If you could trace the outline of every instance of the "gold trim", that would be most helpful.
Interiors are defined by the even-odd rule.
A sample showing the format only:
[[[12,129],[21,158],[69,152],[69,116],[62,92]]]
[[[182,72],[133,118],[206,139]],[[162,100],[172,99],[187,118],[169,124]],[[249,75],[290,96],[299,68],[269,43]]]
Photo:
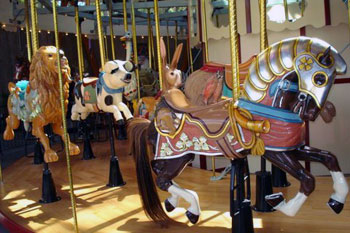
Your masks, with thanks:
[[[184,125],[185,119],[186,114],[183,114],[183,116],[181,120],[180,124],[178,128],[173,135],[168,134],[170,133],[165,133],[161,131],[157,125],[156,119],[154,119],[154,124],[157,131],[161,136],[170,137],[172,139],[174,139],[182,130]]]
[[[284,74],[284,71],[281,72],[283,73],[277,73],[273,68],[270,61],[270,55],[272,47],[269,47],[268,49],[268,53],[267,57],[268,55],[267,63],[272,73],[276,76],[280,76]],[[277,52],[278,54],[278,51]]]
[[[260,79],[266,83],[270,83],[277,77],[272,77],[271,80],[266,80],[260,72],[260,67],[259,62],[260,64],[259,60],[260,62],[259,58],[262,53],[264,53],[265,57],[264,59],[267,60],[269,59],[266,58],[268,54],[268,48],[258,54],[257,56],[256,63],[256,72]],[[265,67],[268,68],[270,67]],[[265,89],[266,90],[268,87]]]
[[[278,57],[281,64],[284,69],[284,70],[288,71],[292,71],[293,69],[292,67],[290,68],[287,67],[283,62],[281,51],[282,46],[284,41],[283,40],[279,43],[278,52]]]
[[[333,56],[330,56],[331,60],[331,64],[328,66],[326,66],[321,63],[319,63],[322,68],[328,69],[334,65],[334,60]],[[325,53],[321,52],[317,55],[317,57],[316,58],[318,62],[319,60],[319,58]]]
[[[312,82],[314,85],[315,86],[319,88],[325,87],[328,83],[329,79],[328,75],[323,71],[319,71],[315,72],[312,76]],[[314,79],[317,74],[323,74],[326,78],[326,80],[324,84],[320,85],[319,85],[316,83],[315,83]]]
[[[311,53],[311,46],[313,42],[312,39],[310,39],[307,46],[306,51],[310,53]]]
[[[299,38],[297,38],[294,43],[293,48],[293,60],[294,58],[295,57],[297,56],[297,48],[299,40]]]

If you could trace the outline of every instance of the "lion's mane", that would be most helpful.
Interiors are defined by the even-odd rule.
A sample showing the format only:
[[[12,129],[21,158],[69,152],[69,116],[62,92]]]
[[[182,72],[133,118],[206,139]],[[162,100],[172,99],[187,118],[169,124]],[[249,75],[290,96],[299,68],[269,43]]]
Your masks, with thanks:
[[[42,116],[48,121],[57,119],[58,117],[61,118],[61,106],[60,102],[59,81],[58,75],[57,71],[49,67],[55,67],[53,66],[48,66],[47,63],[50,62],[44,52],[45,47],[41,47],[33,56],[32,61],[30,68],[30,90],[38,90],[39,100],[42,111]],[[65,109],[67,109],[69,91],[69,87],[70,71],[68,64],[66,72],[62,72],[64,95],[65,105]]]

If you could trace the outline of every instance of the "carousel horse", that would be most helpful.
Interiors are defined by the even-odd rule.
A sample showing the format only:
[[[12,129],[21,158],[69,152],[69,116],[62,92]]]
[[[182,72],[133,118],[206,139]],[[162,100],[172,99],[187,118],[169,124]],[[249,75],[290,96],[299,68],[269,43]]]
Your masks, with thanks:
[[[73,120],[86,119],[89,113],[103,111],[113,113],[115,119],[118,125],[123,125],[124,121],[121,113],[122,111],[127,120],[131,119],[133,117],[129,109],[122,101],[122,94],[125,86],[131,82],[133,72],[135,68],[134,64],[130,61],[113,60],[106,63],[102,72],[100,73],[99,78],[85,78],[77,83],[74,89],[75,99],[75,103],[72,108],[72,112],[71,119]]]
[[[22,80],[29,80],[29,70],[30,64],[28,60],[24,57],[16,57],[15,68],[14,82],[15,80],[16,82]]]
[[[53,132],[61,136],[64,141],[64,136],[62,124],[62,116],[59,89],[59,82],[57,68],[57,62],[61,62],[61,69],[63,81],[65,110],[67,109],[70,77],[70,69],[67,58],[61,50],[59,59],[56,54],[57,50],[54,46],[43,46],[34,54],[30,68],[29,81],[22,80],[15,84],[11,82],[8,85],[10,95],[8,99],[8,107],[9,115],[6,120],[6,128],[3,135],[4,140],[12,140],[14,137],[14,129],[17,129],[21,119],[27,126],[31,121],[33,135],[39,138],[45,150],[44,156],[45,162],[54,162],[58,160],[57,153],[51,149],[48,138],[44,131],[44,127],[48,124],[52,124]],[[79,147],[69,141],[69,149],[70,155],[78,155],[80,152]]]
[[[190,103],[184,94],[174,87],[163,94],[162,99],[157,108],[165,108],[173,119],[175,134],[166,127],[157,124],[157,115],[153,122],[143,119],[136,119],[130,123],[129,132],[132,136],[132,152],[135,158],[139,189],[145,213],[154,221],[163,224],[171,221],[164,211],[160,202],[151,173],[151,167],[156,176],[156,184],[162,190],[170,193],[170,197],[165,200],[165,207],[168,212],[172,211],[178,206],[179,198],[185,199],[190,205],[186,212],[186,216],[193,224],[198,221],[200,213],[198,197],[196,193],[182,188],[173,181],[189,163],[193,161],[195,154],[210,156],[223,155],[229,159],[245,158],[248,154],[262,155],[271,162],[300,181],[300,188],[296,196],[287,202],[281,193],[266,196],[266,201],[276,209],[290,216],[294,216],[315,188],[315,177],[300,164],[299,160],[319,162],[326,166],[330,171],[334,184],[334,192],[331,196],[328,204],[335,213],[341,213],[349,188],[335,156],[330,152],[305,146],[305,122],[315,120],[324,106],[336,76],[346,73],[346,63],[339,53],[327,43],[317,38],[300,37],[283,40],[272,45],[254,58],[249,67],[240,98],[237,102],[227,99],[218,103],[205,106],[195,106]],[[155,155],[150,164],[148,158],[150,153]]]

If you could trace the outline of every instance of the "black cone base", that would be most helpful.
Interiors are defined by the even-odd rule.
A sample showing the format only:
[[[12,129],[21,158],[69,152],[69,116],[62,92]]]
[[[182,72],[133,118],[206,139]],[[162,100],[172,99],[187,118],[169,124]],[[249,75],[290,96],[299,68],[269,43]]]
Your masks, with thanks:
[[[38,201],[41,203],[45,203],[43,204],[55,202],[60,200],[62,199],[58,196],[57,195],[54,182],[52,178],[52,177],[51,173],[49,169],[44,169],[43,173],[42,190],[42,198]]]
[[[239,207],[235,208],[237,210],[234,214],[233,220],[232,233],[254,233],[253,220],[252,212],[250,204],[250,201],[244,201],[241,205],[240,209]],[[238,206],[238,202],[236,201],[235,201],[234,205]]]
[[[95,158],[95,156],[94,156],[90,141],[89,139],[85,139],[84,142],[83,158],[81,159],[86,160],[96,159]]]
[[[273,165],[272,166],[272,183],[273,187],[286,187],[290,186],[290,184],[287,180],[287,177],[285,172],[279,168]]]
[[[37,165],[38,164],[42,164],[44,161],[44,156],[42,146],[39,140],[38,140],[35,145],[34,152],[34,156],[33,163]]]
[[[258,171],[260,172],[256,172],[256,203],[254,207],[252,208],[256,211],[261,212],[271,212],[275,210],[265,201],[265,196],[273,193],[272,186],[272,176],[270,172],[266,172]]]
[[[109,187],[115,187],[122,186],[126,184],[123,180],[119,165],[119,161],[118,160],[115,156],[111,158],[110,162],[110,166],[109,181],[107,185]]]
[[[118,125],[118,129],[117,140],[127,140],[127,138],[126,125],[124,124],[120,125]]]

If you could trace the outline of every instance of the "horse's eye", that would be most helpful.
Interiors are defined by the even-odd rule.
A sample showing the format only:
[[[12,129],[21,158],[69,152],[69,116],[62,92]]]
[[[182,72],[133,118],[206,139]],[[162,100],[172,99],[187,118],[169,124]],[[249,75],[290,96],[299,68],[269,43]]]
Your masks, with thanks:
[[[54,55],[50,54],[47,56],[51,57]]]
[[[322,87],[326,85],[328,80],[327,76],[323,74],[319,74],[321,73],[317,74],[315,76],[314,75],[312,80],[314,85],[318,87]]]

